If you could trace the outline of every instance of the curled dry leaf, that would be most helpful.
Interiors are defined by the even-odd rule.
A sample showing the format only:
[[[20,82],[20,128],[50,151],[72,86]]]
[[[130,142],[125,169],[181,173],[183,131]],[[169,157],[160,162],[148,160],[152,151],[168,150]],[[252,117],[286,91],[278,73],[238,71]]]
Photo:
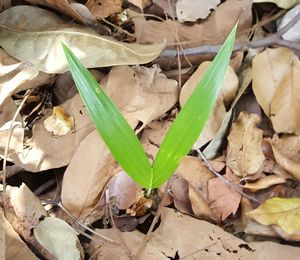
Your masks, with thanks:
[[[299,220],[300,210],[300,198],[277,198],[275,197],[267,200],[263,203],[256,209],[252,211],[247,213],[247,217],[251,218],[263,225],[276,225],[275,231],[284,238],[288,240],[300,240],[300,224]]]
[[[231,67],[228,67],[225,76],[222,86],[220,95],[217,100],[216,104],[211,115],[208,120],[198,139],[194,145],[194,148],[200,148],[208,142],[215,136],[219,129],[226,115],[225,105],[229,105],[233,99],[235,95],[238,88],[238,79],[235,73]],[[180,105],[183,106],[192,93],[196,87],[198,83],[202,78],[206,70],[211,62],[203,62],[198,68],[195,72],[183,86],[180,95]]]
[[[132,11],[128,11],[128,14],[132,19],[134,23],[136,39],[140,43],[160,43],[164,41],[168,44],[173,44],[177,42],[176,35],[174,31],[178,32],[178,42],[189,42],[181,45],[186,47],[217,44],[221,44],[225,39],[231,29],[239,19],[239,24],[237,40],[239,41],[246,40],[247,37],[244,31],[251,28],[252,18],[251,10],[252,2],[251,0],[228,0],[220,5],[212,15],[206,20],[199,24],[196,24],[192,26],[181,24],[170,19],[163,22],[148,20]]]
[[[245,177],[250,177],[255,174],[256,175],[262,173],[263,165],[265,158],[261,148],[261,144],[263,135],[263,131],[257,128],[257,124],[259,123],[260,119],[256,114],[252,114],[248,115],[246,112],[241,112],[236,122],[233,124],[228,137],[228,149],[226,161],[228,167],[232,170],[235,175]]]
[[[234,215],[238,210],[241,199],[241,194],[234,190],[220,178],[213,178],[208,181],[208,199],[210,202],[210,206],[214,211],[216,216],[219,221],[223,221],[232,214]],[[224,177],[234,185],[238,182],[238,178],[233,174],[229,168],[227,168]]]
[[[139,258],[142,259],[168,259],[177,257],[181,258],[201,259],[280,259],[283,257],[287,259],[296,260],[300,252],[299,248],[280,244],[272,242],[254,242],[248,243],[226,232],[221,228],[208,222],[197,219],[168,208],[163,208],[160,226],[151,234],[151,238],[148,242]],[[103,243],[98,240],[93,239],[88,250],[90,255],[94,253],[98,259],[111,259],[120,260],[127,259],[127,253],[122,246],[110,243]],[[123,239],[131,253],[135,254],[145,235],[137,231],[122,233]],[[117,241],[118,237],[112,229],[101,230],[96,231]],[[101,250],[97,249],[101,246]]]
[[[22,61],[34,60],[39,66],[39,70],[49,73],[61,73],[67,71],[68,67],[61,44],[62,41],[67,44],[81,61],[84,66],[88,68],[130,64],[141,64],[149,62],[156,58],[160,53],[164,47],[163,41],[159,44],[149,45],[131,44],[119,42],[110,37],[100,36],[94,31],[86,27],[71,25],[66,25],[64,20],[50,12],[36,7],[28,6],[15,6],[0,14],[0,45],[12,56]]]
[[[220,0],[204,1],[206,0],[195,0],[191,2],[187,0],[178,0],[176,3],[176,11],[177,17],[180,23],[181,22],[189,21],[191,22],[195,21],[200,18],[200,19],[204,19],[209,15],[212,10],[216,9],[217,6],[220,2]]]
[[[98,19],[105,18],[113,14],[116,14],[121,12],[122,10],[122,0],[88,0],[86,4],[86,5],[91,12],[94,16],[94,17]]]
[[[45,120],[44,121],[44,127],[45,127],[47,131],[51,132],[55,135],[62,136],[67,134],[71,132],[74,126],[74,120],[72,116],[67,115],[62,107],[56,106],[53,109],[52,115]]]
[[[259,190],[265,189],[277,184],[281,184],[286,182],[286,178],[280,176],[274,175],[268,175],[270,176],[265,176],[254,182],[248,182],[240,186],[252,192],[255,192]]]
[[[7,220],[5,217],[4,212],[2,208],[0,208],[0,224],[1,222],[0,229],[0,258],[3,259],[9,259],[20,260],[25,259],[36,260],[38,259],[16,232],[11,225]]]
[[[81,246],[75,230],[64,221],[58,218],[51,217],[47,217],[39,223],[33,230],[34,235],[41,245],[42,245],[50,252],[59,260],[70,259],[78,260],[83,258],[83,250]]]
[[[258,102],[263,109],[266,115],[270,117],[274,128],[276,132],[285,133],[300,133],[300,123],[298,115],[300,110],[300,97],[299,93],[300,71],[300,63],[298,58],[292,50],[284,48],[279,48],[271,49],[267,48],[266,50],[256,56],[253,60],[253,90]]]
[[[200,159],[196,157],[187,156],[182,159],[177,171],[177,175],[184,179],[188,184],[188,193],[185,193],[185,196],[189,198],[192,209],[195,216],[202,218],[207,218],[214,219],[215,217],[209,206],[208,201],[208,192],[207,187],[209,180],[215,176],[202,164]],[[177,186],[172,186],[172,191],[173,193],[177,192],[173,190]],[[181,199],[182,201],[186,201],[188,199]]]
[[[300,138],[299,136],[291,135],[285,135],[280,138],[276,135],[274,135],[271,142],[272,148],[276,162],[283,168],[289,172],[293,177],[299,181],[300,179],[300,165],[299,161],[300,157],[299,153],[300,149]]]

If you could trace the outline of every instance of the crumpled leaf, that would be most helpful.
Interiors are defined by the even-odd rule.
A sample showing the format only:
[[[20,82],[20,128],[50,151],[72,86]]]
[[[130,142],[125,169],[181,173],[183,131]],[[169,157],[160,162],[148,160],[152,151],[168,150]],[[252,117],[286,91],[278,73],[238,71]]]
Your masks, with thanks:
[[[251,12],[252,0],[228,0],[220,5],[212,15],[206,20],[199,24],[196,24],[192,26],[182,24],[178,22],[169,19],[163,22],[152,20],[148,20],[132,11],[128,10],[128,14],[132,19],[135,29],[135,34],[138,43],[160,43],[164,41],[168,44],[173,44],[179,42],[188,42],[181,45],[184,47],[200,46],[204,45],[221,44],[226,38],[226,37],[237,21],[239,19],[239,23],[237,35],[237,42],[247,40],[246,37],[245,30],[250,29],[252,21],[252,14]],[[175,30],[177,34],[173,34]]]
[[[300,0],[255,0],[252,2],[257,3],[269,2],[274,3],[279,7],[285,9],[289,9],[299,3],[300,3]]]
[[[87,68],[131,64],[140,64],[150,62],[158,56],[164,47],[163,40],[160,44],[148,45],[131,44],[119,42],[109,37],[100,36],[94,31],[86,27],[71,25],[65,25],[65,22],[53,13],[46,10],[31,6],[15,6],[5,11],[0,14],[0,45],[12,56],[22,61],[34,60],[39,66],[39,70],[49,73],[62,73],[69,69],[61,46],[61,42],[66,43]]]
[[[291,135],[283,135],[280,139],[279,137],[275,135],[272,139],[271,143],[274,156],[277,163],[286,170],[295,178],[299,181],[300,179],[300,165],[299,161],[300,157],[299,153],[300,149],[300,138],[299,136]]]
[[[213,0],[209,1],[203,0],[195,0],[191,2],[192,1],[186,0],[177,0],[176,5],[176,9],[177,17],[180,23],[181,22],[189,21],[191,22],[195,21],[200,18],[200,19],[204,19],[209,15],[212,10],[216,9],[217,6],[220,2],[220,0]]]
[[[234,215],[237,211],[242,197],[241,194],[236,191],[231,187],[230,187],[221,179],[217,177],[209,180],[207,190],[208,188],[208,198],[210,202],[210,206],[214,211],[218,220],[223,221],[232,214]],[[230,169],[227,168],[224,177],[225,178],[235,185],[238,181],[236,176],[232,173]]]
[[[95,17],[96,18],[105,18],[113,14],[116,14],[121,12],[122,10],[122,0],[88,0],[86,4],[86,5],[91,12]]]
[[[233,123],[230,133],[228,137],[228,149],[226,161],[227,166],[229,166],[233,173],[238,176],[249,177],[252,175],[262,173],[263,165],[265,158],[261,148],[261,144],[263,136],[263,131],[257,128],[256,124],[257,125],[260,119],[256,114],[251,114],[249,115],[245,112],[241,112],[238,118],[235,123]]]
[[[194,143],[194,148],[200,148],[212,139],[216,134],[221,126],[222,122],[226,115],[225,105],[229,105],[233,99],[235,95],[238,88],[238,79],[233,69],[229,66],[226,72],[224,80],[221,88],[221,92],[218,98],[212,113],[209,118],[204,128],[195,144]],[[182,108],[188,98],[196,87],[198,82],[201,80],[206,70],[211,62],[203,62],[194,73],[183,86],[180,95],[180,104]]]
[[[285,33],[282,36],[283,39],[290,41],[295,41],[300,40],[300,23],[299,20],[296,24]],[[278,26],[278,30],[279,30],[283,27],[289,22],[299,13],[300,9],[300,5],[298,5],[296,6],[285,14],[280,22]],[[300,1],[297,2],[300,3]]]
[[[299,122],[298,114],[300,110],[298,99],[300,99],[297,88],[300,85],[296,83],[300,80],[299,75],[300,65],[299,60],[292,50],[285,48],[279,48],[271,49],[267,48],[266,50],[256,56],[253,60],[253,90],[257,100],[267,116],[270,117],[274,128],[276,132],[296,133],[300,132],[299,127],[300,123]],[[267,77],[270,80],[266,80]]]
[[[163,208],[160,226],[151,234],[151,238],[148,242],[139,258],[142,259],[168,259],[172,258],[211,259],[215,260],[220,259],[282,259],[282,258],[294,260],[299,258],[300,249],[296,247],[270,242],[252,242],[248,243],[226,232],[221,228],[208,222],[191,217],[168,208]],[[98,259],[109,259],[122,260],[127,258],[127,252],[122,246],[110,243],[103,243],[99,240],[93,239],[88,251],[91,256],[94,252]],[[135,254],[145,235],[137,231],[132,232],[126,232],[122,233],[125,242],[132,254]],[[117,241],[118,238],[114,230],[108,229],[97,229],[98,232]],[[101,250],[98,249],[101,245]]]
[[[10,259],[19,260],[28,259],[33,260],[38,259],[34,254],[28,247],[26,244],[19,236],[5,217],[4,213],[2,208],[0,208],[0,258],[3,259]]]
[[[246,214],[250,218],[251,218],[264,225],[275,225],[279,227],[288,235],[292,235],[300,230],[300,217],[299,219],[300,211],[300,198],[279,198],[275,197],[267,200],[263,203],[256,209]]]
[[[33,230],[34,235],[41,245],[42,245],[55,256],[58,260],[71,259],[83,259],[83,250],[81,246],[75,230],[64,221],[58,218],[51,217],[47,217],[39,223]]]

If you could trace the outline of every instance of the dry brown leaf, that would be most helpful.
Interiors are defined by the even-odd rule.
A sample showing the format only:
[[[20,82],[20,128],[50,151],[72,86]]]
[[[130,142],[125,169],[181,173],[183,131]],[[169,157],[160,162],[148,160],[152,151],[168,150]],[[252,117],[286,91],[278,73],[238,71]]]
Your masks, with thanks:
[[[86,4],[86,5],[93,15],[98,19],[105,18],[113,14],[116,14],[121,12],[122,10],[122,0],[88,0]]]
[[[71,6],[68,0],[26,0],[32,3],[34,3],[52,8],[53,8],[66,15],[72,18],[74,18],[84,23],[85,22],[84,19],[82,19],[81,15],[74,10]]]
[[[195,21],[200,18],[201,19],[205,19],[210,14],[212,10],[216,9],[217,6],[220,2],[220,0],[213,0],[209,1],[203,0],[195,0],[191,2],[192,1],[186,0],[177,0],[176,5],[176,11],[179,22],[184,22],[188,21],[192,22]]]
[[[268,175],[270,176],[265,176],[254,182],[247,183],[240,186],[252,192],[255,192],[259,190],[265,189],[277,184],[281,184],[286,182],[286,178],[280,176],[272,175]]]
[[[143,129],[149,122],[161,116],[166,112],[178,101],[179,89],[177,81],[166,78],[166,77],[156,65],[150,68],[139,66],[132,67],[126,66],[117,66],[112,68],[110,72],[101,82],[101,84],[106,92],[112,99],[121,111],[129,123],[133,128],[140,122],[144,123],[139,130]],[[120,91],[122,91],[123,95],[120,95]]]
[[[233,99],[235,95],[238,88],[238,79],[235,73],[231,67],[229,67],[226,72],[222,87],[221,88],[221,93],[217,100],[216,104],[207,122],[198,139],[194,145],[194,148],[200,148],[208,142],[215,136],[219,129],[226,115],[225,105],[229,105]],[[206,70],[211,62],[203,62],[198,68],[195,72],[183,86],[180,95],[180,105],[183,106],[194,90],[202,78]]]
[[[277,87],[282,78],[286,75],[290,68],[289,63],[293,59],[294,55],[292,51],[285,48],[281,48],[271,49],[267,48],[266,50],[260,53],[255,56],[252,62],[252,74],[253,80],[252,87],[257,100],[267,116],[270,117],[271,109],[271,102]]]
[[[177,18],[176,17],[176,4],[177,0],[171,0],[165,1],[167,0],[152,0],[153,4],[155,4],[161,8],[162,8],[164,12],[165,12],[171,17]]]
[[[214,211],[218,220],[223,221],[232,214],[234,215],[238,209],[241,199],[241,194],[234,190],[225,183],[223,179],[217,178],[213,178],[208,181],[208,198],[210,202],[210,206]],[[238,178],[233,174],[229,168],[227,168],[224,177],[229,181],[235,185],[238,181]]]
[[[64,174],[61,197],[62,203],[71,213],[82,221],[84,221],[96,205],[106,184],[114,174],[115,162],[107,147],[100,137],[98,131],[94,130],[80,143],[71,160]]]
[[[164,22],[160,22],[152,20],[145,20],[145,18],[141,16],[136,16],[136,13],[128,11],[128,15],[132,17],[135,27],[135,33],[138,43],[160,43],[166,40],[167,44],[174,44],[177,40],[174,31],[178,31],[178,41],[183,42],[192,41],[189,43],[183,44],[184,47],[199,46],[203,45],[220,44],[224,41],[229,32],[236,22],[239,19],[239,24],[237,41],[246,40],[246,35],[244,30],[251,28],[252,16],[251,9],[252,1],[248,0],[228,0],[220,5],[214,13],[206,20],[201,23],[190,26],[181,24],[178,22],[174,22],[171,20],[167,20]]]
[[[265,158],[261,148],[261,144],[263,135],[263,131],[257,128],[256,124],[257,125],[260,119],[256,114],[252,114],[248,115],[246,112],[241,112],[238,118],[231,128],[230,133],[228,137],[228,150],[227,154],[226,163],[237,176],[247,177],[251,177],[251,175],[258,174],[262,171]]]
[[[14,229],[23,239],[28,245],[36,250],[39,254],[43,256],[47,259],[53,259],[53,256],[38,243],[34,237],[32,233],[32,228],[36,227],[41,217],[47,216],[47,213],[42,205],[40,200],[33,194],[25,184],[22,184],[19,188],[15,187],[7,186],[6,194],[7,204],[6,218],[10,223]],[[0,199],[1,203],[3,203],[3,198]],[[3,194],[1,191],[1,197]]]
[[[138,7],[142,10],[146,7],[150,5],[151,5],[151,1],[149,0],[129,0],[127,1],[134,5]]]
[[[274,130],[278,133],[294,133],[298,135],[300,134],[300,121],[299,117],[300,109],[300,62],[298,57],[294,54],[294,59],[290,60],[289,67],[289,71],[283,76],[278,84],[271,102],[271,119]]]
[[[32,260],[38,259],[25,243],[14,230],[10,223],[6,220],[2,207],[0,209],[0,259],[8,259],[21,260],[25,259]]]
[[[300,179],[300,162],[299,164],[300,156],[300,138],[299,136],[291,135],[285,135],[280,138],[276,135],[272,138],[271,144],[274,155],[276,161],[279,165],[290,173],[293,177],[299,181]]]
[[[152,233],[151,237],[139,258],[150,260],[175,258],[208,259],[216,260],[221,259],[243,259],[247,260],[256,259],[268,259],[281,260],[283,257],[287,259],[295,260],[299,258],[300,249],[296,247],[284,245],[272,242],[256,242],[248,243],[226,232],[221,228],[208,222],[196,219],[167,208],[163,208],[162,212],[161,223],[157,230]],[[90,254],[96,253],[96,258],[106,260],[111,259],[120,260],[127,259],[128,254],[124,248],[115,244],[109,243],[102,243],[95,239],[91,243],[89,250]],[[132,232],[125,232],[121,234],[124,241],[133,255],[136,252],[144,236],[141,232],[136,231]],[[109,229],[103,230],[98,229],[97,232],[118,241],[118,238],[113,230]],[[101,250],[98,249],[101,245]]]
[[[215,217],[209,206],[208,201],[208,192],[207,187],[209,180],[215,176],[206,168],[208,167],[203,166],[200,159],[196,157],[186,156],[181,161],[177,171],[177,175],[187,181],[189,187],[188,192],[184,195],[189,198],[194,215],[201,218],[207,218],[214,219]],[[172,190],[175,194],[174,188],[176,188],[172,186]]]
[[[137,64],[148,63],[157,57],[164,47],[164,43],[148,45],[132,44],[117,41],[111,37],[101,36],[95,31],[85,26],[70,24],[66,25],[65,21],[60,18],[53,13],[43,9],[31,6],[14,6],[0,14],[0,45],[12,56],[24,62],[32,61],[39,66],[39,70],[49,73],[62,73],[68,70],[68,64],[64,54],[61,42],[67,44],[81,61],[86,68],[101,67],[116,65]]]
[[[47,131],[51,132],[55,135],[59,136],[66,135],[71,132],[74,126],[74,120],[72,116],[67,115],[62,107],[56,106],[53,109],[52,115],[45,120],[44,121],[44,127],[45,127]]]
[[[105,188],[105,190],[109,189],[109,194],[110,198],[114,197],[116,202],[116,205],[119,209],[124,210],[128,209],[131,206],[136,202],[142,197],[143,197],[143,192],[140,186],[130,177],[129,177],[127,173],[123,171],[121,171],[112,177],[108,183]]]

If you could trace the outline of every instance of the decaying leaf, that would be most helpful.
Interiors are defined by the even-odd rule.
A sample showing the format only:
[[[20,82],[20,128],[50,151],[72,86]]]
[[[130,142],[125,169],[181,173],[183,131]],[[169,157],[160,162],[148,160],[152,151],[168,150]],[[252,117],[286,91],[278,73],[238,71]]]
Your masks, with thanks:
[[[109,37],[100,36],[94,31],[86,27],[65,24],[64,20],[46,10],[31,6],[15,6],[5,11],[0,14],[0,45],[12,56],[22,61],[34,60],[39,66],[39,70],[49,73],[61,73],[66,71],[68,67],[61,44],[62,41],[67,44],[86,67],[100,67],[116,65],[135,64],[140,64],[149,62],[156,58],[164,47],[163,40],[160,44],[148,45],[131,44],[119,42]]]
[[[281,229],[286,233],[284,238],[289,240],[289,236],[292,237],[294,233],[299,233],[300,229],[300,223],[299,219],[300,211],[300,198],[279,198],[275,197],[267,200],[256,209],[246,214],[250,218],[251,218],[264,225],[275,225]]]
[[[285,135],[280,138],[279,137],[275,135],[272,139],[271,143],[274,156],[276,161],[279,165],[290,173],[293,177],[299,181],[300,179],[300,165],[299,161],[300,157],[299,150],[300,152],[300,138],[299,136],[291,135]]]
[[[134,23],[136,39],[140,43],[160,43],[164,41],[168,44],[173,44],[177,42],[176,35],[178,35],[178,41],[183,42],[182,46],[187,47],[217,44],[222,43],[235,23],[239,20],[239,23],[237,35],[237,41],[246,40],[247,36],[244,32],[251,27],[252,17],[251,11],[252,1],[248,0],[228,0],[220,5],[212,15],[206,20],[199,24],[196,24],[192,26],[185,25],[168,19],[163,22],[152,20],[147,20],[143,17],[129,10],[128,14],[132,19]]]
[[[282,38],[286,40],[293,41],[295,41],[300,40],[300,32],[299,34],[300,28],[300,22],[297,22],[296,24],[285,33],[283,34]],[[280,23],[278,26],[278,30],[279,30],[283,27],[289,22],[299,13],[300,9],[300,5],[299,4],[285,14]],[[300,1],[297,2],[300,3]]]
[[[88,0],[86,4],[86,5],[93,15],[97,18],[105,18],[113,14],[120,13],[122,10],[122,0]]]
[[[74,120],[72,116],[67,115],[62,107],[56,106],[54,107],[53,108],[53,112],[51,116],[47,118],[44,122],[44,127],[45,127],[47,131],[51,132],[55,135],[56,135],[60,136],[65,135],[71,132],[74,126]]]
[[[76,260],[83,259],[83,250],[81,246],[75,230],[64,221],[58,218],[51,217],[47,217],[43,220],[33,229],[34,235],[41,245],[42,245],[49,251],[59,260],[72,259]]]
[[[300,248],[280,244],[272,242],[254,242],[248,243],[226,232],[221,228],[208,222],[196,219],[180,213],[168,208],[163,208],[160,226],[151,234],[151,238],[148,242],[139,258],[142,259],[167,259],[172,258],[211,259],[215,260],[220,259],[283,259],[281,258],[296,260],[300,252]],[[89,254],[95,253],[98,259],[113,259],[117,260],[130,259],[127,252],[123,246],[110,243],[103,243],[95,239],[90,243]],[[123,240],[126,244],[132,254],[135,254],[145,235],[137,231],[122,233]],[[117,240],[118,238],[115,232],[110,229],[97,229],[98,233]],[[98,249],[101,245],[101,250]]]
[[[234,190],[225,183],[223,179],[217,178],[213,178],[208,181],[208,198],[210,202],[210,206],[214,211],[218,220],[223,221],[232,214],[234,215],[238,209],[241,199],[241,194]],[[224,177],[234,185],[238,182],[238,177],[234,176],[230,169],[227,168]]]
[[[204,1],[206,0],[195,0],[191,2],[187,0],[178,0],[176,3],[176,9],[177,17],[180,22],[191,21],[195,21],[200,18],[200,19],[204,19],[209,15],[212,10],[216,9],[217,6],[220,2],[220,0]]]
[[[259,3],[268,2],[275,3],[278,7],[286,9],[289,9],[299,3],[300,3],[300,1],[298,0],[256,0],[252,1],[255,3]]]
[[[25,259],[36,260],[38,259],[16,232],[11,225],[6,219],[2,208],[0,208],[0,259],[9,259],[20,260]]]
[[[252,114],[248,115],[246,112],[241,112],[236,122],[232,126],[230,133],[228,137],[228,151],[226,160],[227,166],[229,166],[235,175],[239,176],[248,177],[255,174],[260,174],[263,168],[263,165],[265,158],[261,148],[261,144],[263,135],[263,131],[257,128],[256,124],[257,125],[260,119],[256,114]]]
[[[235,73],[231,67],[228,67],[221,89],[221,93],[217,100],[215,107],[198,139],[194,145],[194,148],[200,148],[208,142],[215,136],[221,125],[223,120],[226,116],[226,112],[225,105],[229,105],[233,99],[235,95],[238,88],[238,79]],[[198,82],[200,81],[209,65],[212,62],[203,62],[194,73],[183,86],[180,95],[180,105],[183,106],[196,87]]]

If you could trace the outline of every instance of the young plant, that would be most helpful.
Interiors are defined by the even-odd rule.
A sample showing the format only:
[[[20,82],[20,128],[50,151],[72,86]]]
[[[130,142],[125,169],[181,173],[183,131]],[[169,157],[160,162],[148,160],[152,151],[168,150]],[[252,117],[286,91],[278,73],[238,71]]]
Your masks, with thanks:
[[[90,117],[110,151],[122,168],[139,184],[143,187],[149,190],[160,187],[175,171],[179,164],[182,157],[188,153],[199,136],[216,102],[225,73],[229,64],[231,54],[234,43],[237,25],[235,25],[213,61],[208,68],[203,77],[181,110],[165,137],[152,166],[138,138],[118,109],[101,88],[98,83],[67,46],[63,43],[63,48],[74,80],[80,94],[88,110]]]

